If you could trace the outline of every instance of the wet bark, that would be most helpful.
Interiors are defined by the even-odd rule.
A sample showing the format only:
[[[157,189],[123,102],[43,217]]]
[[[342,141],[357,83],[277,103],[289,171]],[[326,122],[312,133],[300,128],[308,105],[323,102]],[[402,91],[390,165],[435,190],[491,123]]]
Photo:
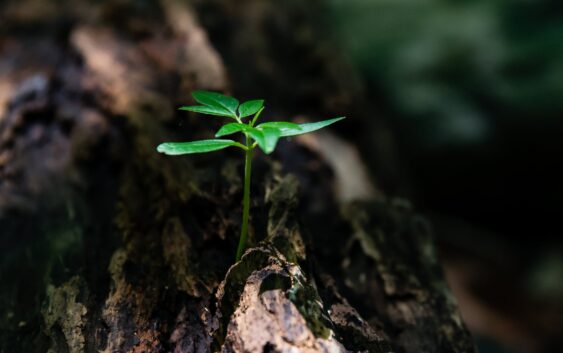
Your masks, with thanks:
[[[240,262],[234,263],[241,211],[242,156],[236,151],[197,156],[172,158],[156,154],[155,147],[163,141],[208,138],[219,125],[215,120],[175,112],[195,88],[232,92],[237,85],[224,61],[239,50],[224,42],[213,45],[214,18],[236,19],[241,10],[221,1],[185,3],[165,0],[156,3],[116,2],[85,4],[71,8],[32,1],[2,5],[0,48],[0,293],[0,352],[349,352],[475,352],[473,345],[445,282],[434,250],[430,227],[405,201],[389,199],[363,168],[354,146],[328,133],[284,143],[272,157],[258,156],[253,177],[250,246]],[[296,102],[288,112],[303,106],[318,106],[321,112],[346,106],[346,93],[354,84],[338,83],[328,64],[312,73],[299,64],[283,66],[278,62],[270,75],[272,80],[293,70],[310,73],[307,77],[317,89],[293,94],[305,100],[278,98],[278,102]],[[261,4],[260,10],[284,24],[290,14],[301,10],[296,4],[273,13],[273,5]],[[323,62],[312,41],[299,42],[304,54]],[[249,31],[259,36],[251,24],[228,36],[242,40]],[[270,50],[256,51],[254,59],[275,61]],[[328,94],[326,81],[339,88]],[[257,70],[257,75],[265,79],[268,72]],[[268,90],[274,96],[285,93]]]

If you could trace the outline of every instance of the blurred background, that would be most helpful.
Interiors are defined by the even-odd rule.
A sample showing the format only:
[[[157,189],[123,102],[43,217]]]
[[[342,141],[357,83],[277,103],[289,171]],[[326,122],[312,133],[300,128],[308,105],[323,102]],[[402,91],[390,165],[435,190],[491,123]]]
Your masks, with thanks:
[[[555,0],[370,0],[252,1],[190,0],[212,42],[225,62],[234,92],[241,97],[263,96],[275,112],[293,115],[347,114],[351,119],[334,129],[342,138],[354,144],[379,188],[389,196],[407,199],[432,222],[448,281],[458,300],[463,315],[482,353],[563,352],[563,244],[561,221],[563,186],[563,2]],[[16,31],[31,37],[38,32],[47,33],[59,41],[94,2],[97,6],[104,1],[49,1],[45,0],[5,1],[0,12],[0,33],[5,39]],[[104,15],[130,25],[120,6],[134,6],[149,12],[154,3],[148,0],[122,0],[103,9]],[[13,42],[0,39],[0,52],[14,49]],[[4,63],[2,75],[9,75],[9,64]],[[59,18],[54,23],[44,17]]]
[[[562,351],[563,267],[563,245],[560,226],[563,195],[563,54],[563,4],[559,1],[445,1],[331,0],[328,5],[327,26],[332,30],[338,44],[337,51],[342,52],[359,72],[374,114],[383,117],[393,131],[407,182],[394,191],[398,194],[405,194],[433,221],[449,282],[458,298],[464,318],[476,336],[481,352]]]
[[[563,246],[560,226],[563,195],[563,59],[563,3],[556,1],[440,1],[334,0],[329,2],[328,23],[338,41],[338,51],[342,51],[360,73],[375,114],[383,117],[394,133],[407,181],[396,193],[404,193],[431,218],[437,234],[449,281],[460,302],[462,313],[476,335],[481,352],[562,351],[563,328],[561,318],[563,303]]]

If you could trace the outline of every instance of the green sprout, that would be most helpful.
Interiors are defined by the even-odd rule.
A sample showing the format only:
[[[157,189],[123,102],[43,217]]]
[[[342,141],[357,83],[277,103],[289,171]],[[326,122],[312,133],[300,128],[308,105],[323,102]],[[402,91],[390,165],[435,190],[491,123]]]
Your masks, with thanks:
[[[240,104],[237,99],[213,92],[203,91],[194,91],[191,96],[202,105],[192,106],[184,106],[178,109],[199,113],[230,118],[236,121],[224,124],[214,136],[221,137],[239,132],[245,135],[245,144],[228,139],[213,139],[188,142],[172,142],[162,143],[157,147],[157,151],[169,155],[177,155],[212,152],[233,146],[242,149],[245,153],[244,187],[243,194],[243,213],[240,237],[236,257],[239,261],[244,251],[248,230],[250,199],[251,166],[254,149],[258,146],[267,154],[273,152],[280,138],[301,135],[318,130],[343,119],[342,117],[311,123],[297,124],[289,122],[264,122],[255,126],[264,108],[264,100],[251,100]],[[249,118],[244,122],[244,118]]]

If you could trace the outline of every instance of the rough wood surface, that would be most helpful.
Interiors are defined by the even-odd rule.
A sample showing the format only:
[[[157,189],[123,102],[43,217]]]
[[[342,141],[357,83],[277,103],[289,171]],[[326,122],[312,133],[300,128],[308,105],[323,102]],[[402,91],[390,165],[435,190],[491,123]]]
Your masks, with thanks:
[[[83,12],[33,1],[1,6],[4,28],[0,41],[0,352],[287,352],[475,352],[471,339],[461,320],[437,262],[428,225],[403,201],[387,200],[366,175],[349,182],[341,181],[343,166],[314,149],[337,137],[329,135],[282,145],[274,158],[258,157],[253,182],[251,246],[240,262],[233,264],[239,227],[241,190],[241,159],[236,151],[188,158],[169,158],[155,153],[155,146],[162,141],[192,139],[211,135],[217,126],[198,117],[174,112],[194,88],[230,91],[228,69],[198,20],[198,13],[210,14],[199,1],[193,6],[170,0],[141,5],[131,1],[83,4]],[[338,139],[340,147],[354,157],[346,161],[360,164],[352,146]],[[213,1],[213,6],[229,11],[228,5]],[[364,192],[367,200],[350,202]],[[262,11],[272,11],[272,5],[263,5]],[[340,192],[331,192],[337,182]],[[56,28],[53,33],[40,28]]]

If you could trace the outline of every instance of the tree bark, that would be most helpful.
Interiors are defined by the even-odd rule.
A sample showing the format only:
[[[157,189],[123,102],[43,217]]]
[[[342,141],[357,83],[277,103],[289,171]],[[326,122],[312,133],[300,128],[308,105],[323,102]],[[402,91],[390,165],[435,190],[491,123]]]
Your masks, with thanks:
[[[386,198],[362,169],[355,147],[328,133],[281,144],[274,157],[257,156],[252,183],[250,247],[239,262],[234,262],[240,224],[242,187],[242,156],[234,151],[207,155],[171,158],[157,154],[154,147],[165,141],[211,137],[218,125],[216,120],[175,112],[195,88],[232,92],[238,83],[229,79],[224,57],[237,51],[220,42],[221,54],[207,36],[218,27],[200,25],[214,18],[236,18],[242,10],[227,2],[191,3],[167,0],[153,3],[128,1],[88,2],[73,8],[33,1],[1,5],[3,29],[0,39],[0,280],[0,352],[348,352],[472,352],[476,351],[442,276],[428,223],[404,201]],[[315,97],[327,111],[345,105],[348,83],[339,84],[327,66],[306,78],[320,89],[292,94],[296,97]],[[276,13],[273,4],[247,1],[240,4],[288,22],[287,15],[304,10],[292,3]],[[304,67],[296,63],[271,72],[272,81],[292,70],[295,77]],[[267,50],[254,52],[254,60],[280,60]],[[243,38],[253,27],[251,22],[228,38]],[[322,82],[333,82],[337,93],[326,93]],[[278,98],[278,102],[297,102],[296,107],[307,105],[296,98]],[[308,42],[300,44],[305,56],[315,51]],[[347,150],[341,158],[330,157]],[[275,96],[285,93],[269,90]]]

